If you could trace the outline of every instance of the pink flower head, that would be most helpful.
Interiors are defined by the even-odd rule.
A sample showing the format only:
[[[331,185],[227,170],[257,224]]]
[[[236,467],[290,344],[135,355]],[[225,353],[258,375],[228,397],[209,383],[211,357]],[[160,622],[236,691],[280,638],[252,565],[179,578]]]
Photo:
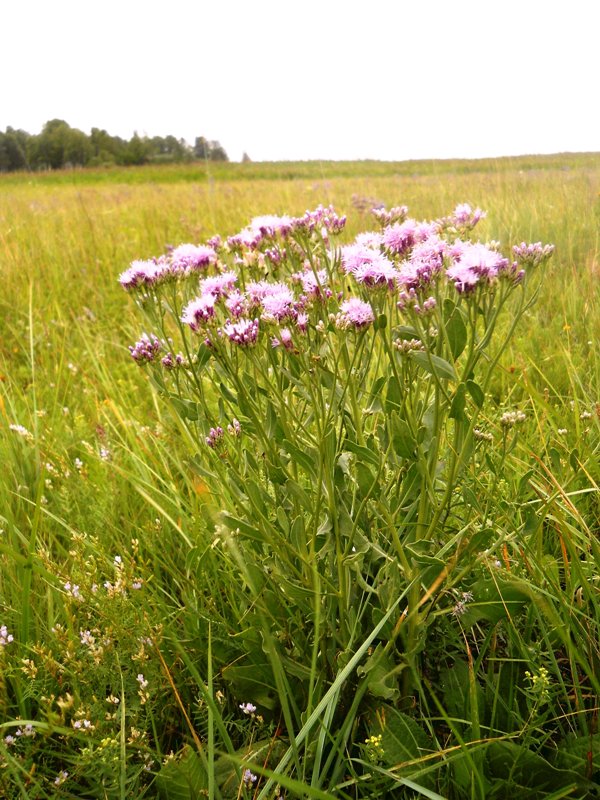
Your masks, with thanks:
[[[394,223],[401,223],[406,219],[408,212],[407,206],[400,206],[398,207],[394,207],[388,210],[383,207],[371,209],[371,213],[382,226],[388,226]]]
[[[451,254],[456,258],[456,262],[446,271],[447,277],[454,281],[457,290],[462,293],[472,289],[481,281],[491,282],[501,271],[506,269],[509,263],[502,255],[480,243],[465,243],[458,241],[451,247]]]
[[[197,331],[200,326],[207,322],[215,316],[215,306],[216,298],[211,294],[205,294],[190,301],[183,310],[181,319],[184,323],[189,325],[193,331]]]
[[[293,277],[300,281],[304,293],[310,297],[317,298],[327,297],[331,295],[331,291],[326,288],[328,283],[328,278],[326,270],[319,270],[314,272],[310,269],[301,273],[296,273]]]
[[[279,337],[273,337],[271,341],[274,348],[281,346],[289,350],[293,350],[294,346],[291,331],[287,328],[283,328],[280,332]]]
[[[340,251],[341,253],[342,267],[346,273],[353,273],[365,263],[370,263],[373,259],[379,255],[379,251],[365,244],[359,243],[343,246]]]
[[[408,219],[403,222],[386,227],[383,233],[383,242],[385,247],[392,253],[396,255],[404,255],[414,245],[417,226],[416,220]]]
[[[232,236],[228,237],[227,242],[229,249],[239,253],[245,249],[255,250],[259,247],[264,237],[260,230],[247,228]]]
[[[209,433],[207,437],[205,437],[205,442],[210,448],[215,449],[222,440],[224,435],[224,431],[222,427],[218,426],[215,428],[210,428]]]
[[[477,207],[474,211],[468,203],[458,204],[457,206],[452,214],[448,219],[448,221],[452,226],[471,229],[482,219],[486,217],[486,213]]]
[[[199,285],[202,294],[209,294],[216,298],[225,297],[234,287],[237,280],[237,274],[231,272],[224,272],[215,276],[208,277],[200,281]]]
[[[371,305],[356,298],[351,298],[341,304],[339,313],[336,320],[336,325],[341,329],[354,328],[358,330],[365,328],[374,321],[374,314]]]
[[[132,357],[138,364],[149,363],[156,359],[162,347],[159,339],[153,333],[150,337],[146,334],[142,334],[141,339],[128,348]]]
[[[445,256],[448,252],[448,244],[435,234],[424,241],[415,245],[408,260],[401,265],[399,272],[399,282],[410,288],[424,287],[429,284],[434,277],[442,270]]]
[[[223,328],[223,332],[229,339],[233,343],[243,347],[247,347],[255,344],[258,338],[259,326],[259,320],[242,319],[236,323],[227,323]]]
[[[264,298],[268,295],[289,291],[289,287],[284,283],[271,283],[266,281],[247,283],[246,290],[247,298],[250,306],[257,306],[261,304]]]
[[[285,237],[292,231],[294,222],[292,218],[288,216],[265,215],[253,218],[249,226],[251,230],[260,232],[261,236],[268,236],[272,237],[279,233],[281,235]]]
[[[239,291],[235,290],[230,293],[225,302],[225,306],[231,315],[238,318],[246,312],[246,304],[244,296]]]
[[[416,223],[414,234],[415,242],[418,243],[424,242],[433,236],[439,233],[440,229],[440,224],[435,221],[422,221]]]
[[[308,315],[305,313],[298,313],[296,320],[296,325],[298,329],[301,333],[306,333],[308,326]]]
[[[342,231],[347,221],[345,216],[340,217],[331,205],[326,208],[321,205],[313,211],[306,211],[303,217],[294,220],[294,227],[303,228],[310,231],[320,228],[326,233],[336,234]]]
[[[380,232],[368,231],[357,235],[355,239],[355,244],[374,249],[378,249],[383,243],[383,236]]]
[[[523,265],[528,266],[535,267],[547,260],[553,253],[555,248],[554,245],[543,245],[539,242],[531,244],[527,244],[523,242],[519,245],[513,246],[513,253],[516,259]]]
[[[137,260],[133,261],[128,269],[120,275],[119,281],[126,290],[136,289],[141,287],[145,287],[157,284],[169,276],[169,266],[167,261],[163,258],[154,260]]]
[[[365,260],[353,270],[353,275],[358,282],[370,287],[386,287],[392,290],[396,285],[399,274],[391,261],[381,254],[373,251],[373,254],[369,260]]]
[[[210,265],[214,265],[217,260],[217,254],[213,248],[205,245],[196,246],[192,244],[182,244],[173,250],[170,256],[172,269],[174,273],[185,274],[207,269]]]
[[[264,311],[262,318],[268,321],[274,320],[281,321],[287,318],[293,318],[295,315],[295,299],[293,294],[289,288],[286,287],[279,291],[267,294],[262,298],[262,306]]]

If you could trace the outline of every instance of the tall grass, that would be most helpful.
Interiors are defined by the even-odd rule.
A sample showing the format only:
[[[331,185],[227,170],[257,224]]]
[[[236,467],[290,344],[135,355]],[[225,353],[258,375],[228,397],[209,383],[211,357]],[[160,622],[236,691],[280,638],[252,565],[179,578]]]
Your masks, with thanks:
[[[5,479],[0,482],[0,622],[15,639],[0,648],[1,786],[6,797],[124,797],[270,796],[277,783],[289,797],[507,797],[592,797],[600,764],[600,746],[596,728],[598,685],[599,380],[600,316],[598,310],[600,167],[593,155],[469,163],[321,165],[226,165],[221,173],[163,170],[0,177],[0,305],[0,451]],[[257,577],[232,546],[225,551],[207,534],[225,499],[209,489],[195,435],[151,393],[144,375],[132,365],[127,346],[139,334],[139,322],[115,279],[133,258],[157,255],[168,245],[236,232],[254,214],[299,213],[323,201],[349,213],[348,239],[368,223],[361,198],[408,206],[416,218],[435,218],[465,199],[490,211],[479,235],[508,244],[533,239],[556,243],[536,305],[525,318],[489,389],[497,408],[519,407],[527,412],[527,425],[505,451],[492,449],[473,470],[474,492],[464,499],[483,522],[452,585],[430,588],[436,604],[427,605],[428,648],[421,656],[410,703],[396,703],[394,658],[371,659],[403,595],[391,583],[368,633],[345,652],[331,652],[338,670],[327,677],[314,670],[319,654],[310,643],[285,640],[295,620],[267,624],[271,609],[257,588]],[[451,614],[468,574],[479,597],[460,615]],[[300,598],[313,622],[320,612],[313,595]],[[427,556],[422,568],[449,558],[444,548]],[[241,780],[246,767],[261,778],[248,789]],[[297,707],[297,687],[306,681],[308,704]],[[362,691],[369,702],[370,714],[357,714]],[[245,716],[238,705],[254,701],[259,711]]]

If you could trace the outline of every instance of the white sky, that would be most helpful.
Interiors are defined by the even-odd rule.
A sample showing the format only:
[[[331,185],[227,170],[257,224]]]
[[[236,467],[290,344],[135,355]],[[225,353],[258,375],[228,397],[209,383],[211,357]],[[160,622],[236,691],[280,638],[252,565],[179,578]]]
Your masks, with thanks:
[[[253,160],[369,158],[399,160],[418,158],[473,157],[590,150],[600,151],[600,0],[289,0],[4,0],[0,0],[0,131],[10,125],[37,134],[48,119],[60,118],[88,133],[93,125],[130,139],[133,132],[181,137],[192,143],[197,135],[219,140],[234,161],[246,150]]]

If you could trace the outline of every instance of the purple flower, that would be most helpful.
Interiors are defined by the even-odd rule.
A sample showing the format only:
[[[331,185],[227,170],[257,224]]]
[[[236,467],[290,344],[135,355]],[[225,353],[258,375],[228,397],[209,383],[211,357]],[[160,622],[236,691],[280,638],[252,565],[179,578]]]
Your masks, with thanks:
[[[237,276],[234,272],[228,271],[215,276],[208,277],[200,281],[199,286],[201,294],[209,294],[216,298],[225,297],[234,287],[237,280]]]
[[[169,351],[161,360],[162,365],[165,369],[170,370],[174,369],[184,363],[184,356],[180,353],[174,356],[172,352]]]
[[[255,705],[249,702],[245,703],[239,704],[239,707],[243,713],[250,716],[254,714],[257,710]]]
[[[191,244],[182,244],[173,250],[170,256],[172,270],[176,273],[188,274],[206,269],[210,266],[216,264],[217,256],[215,250],[211,247],[203,245],[196,246]]]
[[[248,787],[252,786],[257,780],[257,776],[252,773],[250,769],[246,769],[243,774],[242,779],[244,784]]]
[[[379,232],[368,231],[358,234],[355,239],[355,244],[378,250],[383,244],[383,235]]]
[[[342,267],[346,273],[355,273],[357,269],[366,263],[370,263],[374,258],[380,255],[378,251],[364,244],[356,244],[347,245],[341,248]]]
[[[308,315],[305,313],[299,313],[296,319],[296,325],[298,329],[301,333],[306,333],[308,326]]]
[[[154,260],[137,260],[133,261],[128,269],[120,275],[119,281],[125,290],[131,290],[158,284],[169,276],[169,265],[165,258]]]
[[[223,427],[218,426],[218,427],[210,429],[209,434],[205,439],[206,444],[211,448],[216,448],[218,444],[222,439],[224,435]]]
[[[553,253],[555,248],[554,245],[543,245],[539,242],[531,244],[527,244],[523,242],[519,245],[513,246],[513,254],[518,261],[526,266],[535,267],[547,260]]]
[[[138,364],[149,363],[153,361],[157,358],[162,346],[160,340],[152,333],[150,337],[146,334],[143,334],[140,339],[133,346],[129,346],[129,350],[132,357]]]
[[[304,293],[310,297],[317,299],[331,296],[331,290],[327,288],[328,278],[326,270],[318,270],[314,272],[310,269],[303,272],[296,273],[291,277],[300,282]]]
[[[250,306],[259,306],[265,297],[272,294],[276,294],[290,291],[288,286],[284,283],[271,283],[267,281],[249,283],[246,287],[246,294]]]
[[[183,310],[181,319],[184,323],[189,325],[193,331],[197,331],[200,326],[212,319],[215,315],[215,306],[216,298],[211,294],[204,294],[189,302]]]
[[[394,223],[400,223],[404,221],[408,213],[408,208],[404,206],[390,208],[389,211],[384,208],[375,208],[371,209],[371,213],[382,226],[388,226]]]
[[[294,222],[294,226],[298,228],[302,228],[308,231],[312,231],[318,227],[322,228],[326,233],[337,234],[344,228],[346,221],[346,216],[339,217],[331,205],[327,208],[320,205],[313,211],[306,211],[303,217],[297,218]]]
[[[262,300],[262,307],[264,311],[262,319],[269,321],[275,320],[280,321],[289,318],[295,317],[295,299],[293,293],[286,287],[280,291],[265,295]]]
[[[499,272],[507,267],[509,262],[502,255],[480,243],[465,243],[458,241],[451,247],[451,253],[457,260],[446,272],[447,277],[454,281],[456,288],[460,293],[467,292],[472,289],[481,281],[489,282],[498,276]]]
[[[367,261],[366,259],[358,266],[353,271],[353,275],[358,282],[370,287],[386,287],[391,290],[395,287],[399,276],[398,272],[390,260],[380,253],[373,251],[373,255]]]
[[[288,216],[265,215],[253,218],[249,226],[251,230],[260,232],[264,236],[274,237],[277,233],[285,237],[292,231],[294,223],[293,219]]]
[[[0,647],[3,647],[13,642],[14,638],[12,634],[8,633],[7,627],[3,624],[0,628]]]
[[[352,328],[359,330],[365,328],[374,321],[374,314],[372,308],[369,303],[364,302],[357,298],[351,298],[340,305],[340,312],[336,319],[336,326],[343,329]]]
[[[443,269],[444,257],[448,252],[448,244],[435,234],[422,242],[415,245],[408,260],[402,263],[399,272],[399,281],[409,288],[425,287]]]
[[[223,328],[223,333],[228,337],[231,342],[240,346],[246,347],[254,345],[257,341],[259,328],[259,320],[242,319],[236,323],[227,323]]]
[[[280,330],[279,338],[275,337],[272,338],[272,345],[274,348],[282,346],[286,349],[291,350],[295,349],[293,344],[291,331],[287,327]]]
[[[237,318],[243,315],[246,311],[246,304],[244,296],[238,291],[234,290],[229,295],[225,302],[225,306],[232,316]]]
[[[401,223],[397,223],[386,228],[383,233],[383,242],[386,248],[392,253],[396,255],[404,255],[414,244],[416,240],[416,232],[417,224],[414,219],[409,219]]]
[[[259,230],[245,229],[238,234],[228,237],[227,241],[227,245],[229,249],[235,252],[242,252],[244,249],[255,250],[259,247],[264,237]]]
[[[237,437],[241,436],[242,429],[239,421],[235,417],[227,428],[228,432],[231,436]]]
[[[486,217],[486,213],[479,208],[473,210],[468,203],[464,203],[458,205],[450,216],[442,220],[441,222],[456,228],[471,229],[482,219]]]

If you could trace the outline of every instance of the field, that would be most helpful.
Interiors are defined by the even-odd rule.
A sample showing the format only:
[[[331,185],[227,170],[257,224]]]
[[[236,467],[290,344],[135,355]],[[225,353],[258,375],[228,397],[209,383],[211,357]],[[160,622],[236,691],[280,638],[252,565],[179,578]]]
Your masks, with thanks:
[[[532,798],[595,797],[600,790],[599,678],[600,388],[600,154],[565,155],[464,162],[254,164],[0,175],[0,460],[0,796],[9,798],[274,797],[339,798]],[[325,383],[349,420],[331,456],[332,486],[326,480],[329,407],[323,402],[323,437],[314,444],[323,472],[304,466],[311,442],[312,406],[291,399],[291,385],[304,389],[301,362],[272,385],[275,352],[263,373],[257,357],[243,377],[203,378],[192,407],[185,391],[177,398],[147,369],[136,366],[128,349],[143,332],[154,333],[118,280],[131,261],[160,255],[170,246],[235,234],[258,214],[301,215],[323,203],[349,216],[340,242],[375,227],[370,207],[407,205],[415,220],[439,219],[463,202],[488,211],[471,236],[482,241],[554,243],[556,253],[542,266],[536,304],[521,309],[515,334],[505,347],[485,353],[461,383],[485,386],[447,407],[422,463],[439,512],[416,499],[414,523],[409,488],[393,505],[386,448],[376,449],[379,416],[421,415],[420,437],[429,436],[425,397],[439,410],[454,379],[425,370],[408,411],[359,347],[342,351],[353,362],[334,369],[343,399]],[[211,426],[228,420],[248,389],[245,426],[258,442],[220,456],[204,443]],[[474,450],[463,472],[455,468],[457,440],[474,433],[469,415],[495,440],[488,450]],[[391,445],[401,476],[411,476],[412,445]],[[514,433],[501,427],[503,413],[526,415]],[[510,305],[497,327],[499,337],[508,333],[515,310]],[[335,494],[348,499],[348,523],[337,518]],[[467,357],[448,336],[457,372]],[[362,406],[358,370],[373,391]],[[302,536],[313,522],[316,533],[309,548]]]

